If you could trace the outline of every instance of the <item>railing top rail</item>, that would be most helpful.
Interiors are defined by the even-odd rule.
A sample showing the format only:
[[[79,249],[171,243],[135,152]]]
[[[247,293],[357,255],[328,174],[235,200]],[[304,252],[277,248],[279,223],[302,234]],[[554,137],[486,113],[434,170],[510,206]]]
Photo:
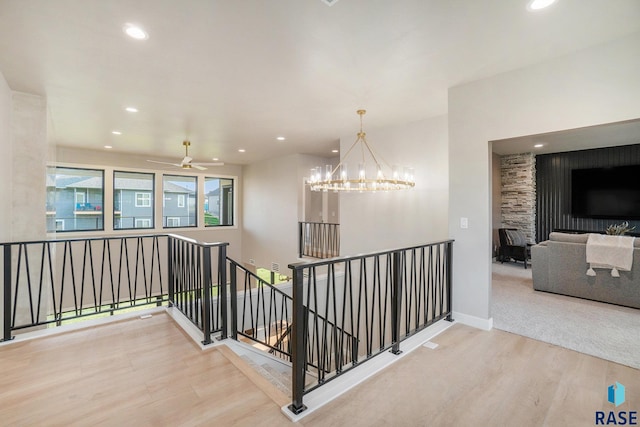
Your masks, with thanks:
[[[27,241],[5,242],[0,243],[1,246],[12,245],[32,244],[53,243],[60,243],[78,241],[91,241],[114,240],[137,238],[164,237],[168,235],[163,233],[164,234],[133,234],[129,235],[109,236],[80,237],[57,239],[31,240]]]
[[[238,267],[245,272],[249,274],[249,276],[273,289],[275,292],[280,294],[286,298],[291,299],[293,298],[281,290],[276,286],[262,279],[258,276],[242,265],[231,258],[227,257],[227,261]]]
[[[228,246],[229,242],[218,242],[210,243],[197,241],[197,240],[174,234],[160,233],[162,234],[136,234],[112,236],[77,237],[58,239],[32,240],[28,241],[5,242],[1,242],[0,246],[9,246],[31,244],[56,243],[92,241],[118,240],[125,239],[150,238],[159,237],[170,237],[192,243],[201,246],[215,247]]]
[[[304,221],[299,221],[299,224],[316,224],[333,225],[341,225],[338,223],[320,222]]]
[[[445,243],[450,243],[454,242],[454,239],[446,239],[448,240],[437,241],[406,247],[385,250],[349,256],[341,256],[315,261],[305,261],[289,264],[288,268],[295,270],[338,263],[375,256],[389,254],[400,251],[404,251],[422,248],[423,247],[433,246]]]
[[[216,247],[227,246],[230,244],[227,242],[202,242],[198,240],[175,234],[169,233],[171,234],[167,234],[168,237],[194,244],[199,246],[206,247]]]

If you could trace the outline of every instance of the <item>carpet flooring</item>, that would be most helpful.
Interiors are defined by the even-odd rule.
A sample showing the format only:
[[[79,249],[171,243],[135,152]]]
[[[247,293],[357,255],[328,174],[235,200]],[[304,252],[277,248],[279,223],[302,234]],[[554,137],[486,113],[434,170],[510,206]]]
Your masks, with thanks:
[[[492,268],[492,310],[493,324],[495,328],[553,344],[635,368],[640,370],[640,310],[533,290],[530,268],[525,270],[521,263],[493,263]]]

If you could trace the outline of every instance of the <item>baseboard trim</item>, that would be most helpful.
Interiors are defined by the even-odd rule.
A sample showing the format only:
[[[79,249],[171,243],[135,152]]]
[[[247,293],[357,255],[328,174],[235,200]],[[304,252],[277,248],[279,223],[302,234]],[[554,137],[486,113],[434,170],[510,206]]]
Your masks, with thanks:
[[[304,396],[304,403],[307,409],[299,414],[292,413],[288,406],[284,406],[280,409],[290,420],[296,422],[309,415],[313,412],[392,364],[400,360],[414,350],[443,332],[454,324],[443,319],[420,332],[408,338],[400,343],[401,354],[395,355],[387,351],[374,357],[374,358],[365,362],[356,369],[347,372]]]
[[[453,319],[459,322],[472,327],[479,329],[488,331],[493,328],[493,318],[485,319],[454,311],[452,314]]]

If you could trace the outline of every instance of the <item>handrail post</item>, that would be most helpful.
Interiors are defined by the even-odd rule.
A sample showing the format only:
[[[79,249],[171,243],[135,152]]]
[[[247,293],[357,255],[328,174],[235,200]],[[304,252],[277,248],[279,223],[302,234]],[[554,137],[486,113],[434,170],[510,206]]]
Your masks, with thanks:
[[[3,341],[8,341],[14,339],[11,335],[11,278],[12,274],[11,265],[11,244],[5,244],[4,247],[4,281],[3,304]]]
[[[167,240],[168,250],[167,252],[168,256],[168,291],[169,297],[168,306],[173,308],[175,299],[175,287],[173,257],[173,248],[174,240],[171,236],[167,236]]]
[[[303,254],[303,223],[301,222],[299,222],[299,246],[299,258],[302,258]]]
[[[218,248],[218,287],[220,292],[218,296],[218,304],[221,316],[222,325],[221,326],[221,339],[227,338],[228,334],[228,318],[227,299],[226,260],[226,245],[220,245]]]
[[[303,273],[303,269],[292,264],[288,267],[293,270],[292,315],[292,334],[291,338],[292,344],[291,354],[292,368],[292,403],[287,408],[296,415],[308,408],[303,404],[304,388],[304,375],[306,367],[305,340],[304,341],[305,329],[303,295],[303,286],[304,280]]]
[[[237,320],[238,316],[237,301],[238,298],[237,293],[237,284],[236,282],[237,278],[236,263],[230,260],[230,289],[229,289],[231,296],[231,337],[235,340],[237,340]],[[226,263],[225,266],[226,269]]]
[[[453,243],[450,241],[446,243],[446,255],[447,259],[446,264],[446,270],[447,278],[446,282],[447,300],[447,308],[449,313],[446,317],[446,320],[451,322],[455,320],[452,317],[453,308],[452,305],[452,276],[453,268],[452,270],[453,257],[453,253],[452,251],[453,247]]]
[[[202,321],[204,337],[202,344],[207,345],[211,343],[211,329],[210,325],[211,305],[211,284],[212,280],[211,275],[211,251],[209,246],[202,247],[203,255],[203,271],[202,300]]]
[[[392,272],[391,295],[391,324],[392,342],[393,344],[391,352],[397,355],[401,353],[400,346],[400,340],[401,292],[402,289],[401,284],[401,275],[400,271],[401,263],[401,251],[394,251],[392,254]]]

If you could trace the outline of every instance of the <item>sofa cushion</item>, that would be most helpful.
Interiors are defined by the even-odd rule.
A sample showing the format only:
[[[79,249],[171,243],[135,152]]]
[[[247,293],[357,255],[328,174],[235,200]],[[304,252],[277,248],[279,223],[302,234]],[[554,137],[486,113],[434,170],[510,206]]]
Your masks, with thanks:
[[[549,240],[554,241],[564,242],[571,243],[581,243],[586,244],[589,236],[587,233],[582,234],[578,234],[555,232],[551,232],[549,235]]]
[[[526,238],[523,232],[516,230],[505,230],[506,242],[508,246],[526,246],[527,242]]]
[[[588,239],[589,233],[578,234],[557,232],[551,232],[549,235],[549,240],[552,241],[571,243],[581,243],[586,244]],[[634,247],[640,248],[640,237],[634,238]]]

